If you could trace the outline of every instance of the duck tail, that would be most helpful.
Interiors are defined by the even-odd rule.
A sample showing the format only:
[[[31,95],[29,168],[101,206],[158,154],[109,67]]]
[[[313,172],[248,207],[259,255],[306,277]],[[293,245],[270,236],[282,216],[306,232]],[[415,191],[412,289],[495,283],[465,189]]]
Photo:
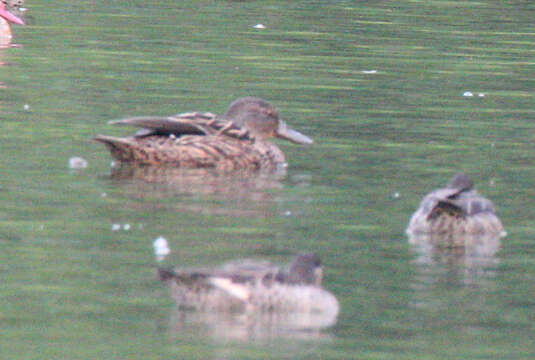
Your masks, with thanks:
[[[172,279],[175,275],[175,273],[172,269],[168,269],[160,267],[159,266],[157,270],[158,272],[158,276],[160,280],[160,281],[165,282]]]
[[[124,162],[134,161],[137,149],[134,143],[130,139],[103,135],[98,135],[93,138],[93,140],[104,144],[109,150],[111,154],[115,159],[119,161]]]

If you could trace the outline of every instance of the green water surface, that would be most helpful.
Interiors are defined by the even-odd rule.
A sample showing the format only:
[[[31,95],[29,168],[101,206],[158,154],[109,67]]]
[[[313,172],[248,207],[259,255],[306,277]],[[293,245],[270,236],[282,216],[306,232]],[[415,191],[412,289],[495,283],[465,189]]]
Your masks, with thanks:
[[[0,179],[0,354],[3,359],[523,359],[534,358],[535,209],[533,205],[535,88],[535,5],[530,1],[428,1],[170,1],[60,1],[27,0],[26,25],[14,27],[13,47],[0,49],[0,130],[2,175]],[[126,135],[129,130],[106,125],[106,121],[132,115],[165,115],[195,110],[223,113],[232,100],[249,94],[273,101],[289,124],[316,140],[313,146],[303,147],[278,141],[290,164],[286,177],[242,183],[222,189],[179,183],[148,183],[134,179],[121,180],[110,178],[110,156],[104,147],[90,140],[95,134]],[[185,266],[210,265],[241,257],[257,257],[286,263],[299,250],[320,253],[325,266],[325,287],[339,298],[341,309],[337,324],[321,331],[257,336],[253,331],[235,336],[194,321],[178,328],[172,299],[156,278],[152,241],[159,236],[167,238],[173,251],[167,261]],[[424,193],[442,185],[458,170],[471,174],[482,193],[493,200],[508,232],[497,252],[484,259],[459,258],[423,253],[409,244],[404,229]],[[69,170],[68,159],[80,155],[90,163],[85,170]]]

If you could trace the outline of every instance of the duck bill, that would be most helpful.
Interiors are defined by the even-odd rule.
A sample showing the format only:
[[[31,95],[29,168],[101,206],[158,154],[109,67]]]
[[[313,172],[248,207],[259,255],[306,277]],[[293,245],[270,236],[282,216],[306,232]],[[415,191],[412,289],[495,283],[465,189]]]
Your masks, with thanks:
[[[1,6],[0,9],[0,16],[10,22],[21,25],[24,25],[24,21],[10,12],[5,9],[5,6]]]
[[[278,128],[276,132],[276,137],[282,138],[290,141],[297,144],[303,144],[307,145],[313,143],[313,140],[305,135],[297,131],[290,128],[285,122],[281,120],[279,124]]]

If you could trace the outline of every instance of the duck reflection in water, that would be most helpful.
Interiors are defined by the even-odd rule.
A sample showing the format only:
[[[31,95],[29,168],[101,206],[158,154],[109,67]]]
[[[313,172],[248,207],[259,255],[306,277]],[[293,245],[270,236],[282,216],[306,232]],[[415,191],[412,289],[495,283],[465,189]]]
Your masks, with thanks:
[[[221,194],[226,198],[241,199],[261,199],[269,196],[264,190],[279,189],[283,187],[280,181],[286,176],[286,169],[282,168],[275,172],[250,171],[244,170],[227,173],[221,173],[213,169],[189,169],[154,166],[137,166],[130,164],[120,164],[111,168],[111,180],[137,187],[140,193],[149,192],[153,194],[160,192],[167,197],[173,195],[188,194],[217,195]]]
[[[324,329],[334,324],[333,318],[321,313],[284,313],[268,312],[244,314],[227,312],[186,311],[178,309],[174,309],[171,314],[168,325],[162,325],[169,327],[171,337],[178,339],[182,337],[194,336],[198,338],[211,338],[216,344],[220,341],[225,342],[230,341],[256,342],[271,341],[278,338],[297,340],[316,340],[327,341],[332,340],[333,334]]]
[[[194,310],[201,313],[239,315],[245,325],[260,322],[269,327],[276,326],[279,322],[282,328],[309,329],[328,327],[335,323],[339,310],[339,304],[335,296],[322,287],[322,271],[320,259],[317,255],[308,253],[297,256],[287,269],[264,261],[242,260],[228,263],[215,269],[171,269],[159,268],[159,278],[168,285],[179,310]],[[233,317],[234,321],[239,318]]]
[[[281,212],[281,207],[288,201],[295,201],[296,193],[292,198],[288,199],[283,191],[284,185],[281,181],[286,175],[286,169],[275,172],[268,172],[243,170],[221,173],[214,169],[188,169],[152,166],[137,166],[130,164],[121,164],[112,168],[110,179],[112,184],[120,186],[122,195],[145,200],[131,205],[147,209],[166,208],[170,211],[202,214],[253,217],[268,217],[275,216]],[[308,185],[308,177],[292,177],[291,182],[302,186]],[[177,201],[167,201],[173,198]]]
[[[263,99],[252,97],[247,97],[235,100],[222,118],[211,113],[188,113],[167,117],[136,117],[110,122],[114,124],[130,125],[142,128],[134,136],[123,138],[101,135],[96,136],[95,140],[106,145],[114,158],[120,162],[126,162],[138,165],[153,165],[186,168],[211,168],[220,171],[231,171],[239,169],[262,170],[286,167],[286,161],[283,152],[267,139],[274,137],[282,138],[298,144],[312,144],[312,139],[292,129],[279,118],[278,111],[269,103]]]
[[[10,23],[24,25],[24,21],[13,13],[13,11],[17,11],[22,5],[22,0],[0,0],[0,46],[7,46],[11,43],[12,33]]]

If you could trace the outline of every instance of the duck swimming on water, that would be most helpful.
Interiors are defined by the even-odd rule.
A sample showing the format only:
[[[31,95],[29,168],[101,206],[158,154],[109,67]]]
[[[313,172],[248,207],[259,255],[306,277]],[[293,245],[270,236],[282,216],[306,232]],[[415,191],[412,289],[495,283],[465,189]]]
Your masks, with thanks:
[[[251,169],[262,169],[285,165],[285,157],[282,151],[267,139],[274,137],[282,138],[298,144],[313,144],[312,139],[292,129],[280,118],[275,107],[265,100],[254,97],[246,97],[233,101],[224,116],[220,117],[211,113],[191,112],[167,117],[149,116],[128,118],[109,122],[113,124],[129,125],[142,128],[134,135],[126,138],[98,135],[93,139],[106,145],[114,158],[120,162],[144,165],[162,165],[185,168],[214,168],[220,170]]]
[[[406,232],[410,235],[445,235],[456,236],[471,235],[504,236],[506,233],[500,220],[496,214],[494,206],[492,202],[478,194],[474,187],[473,181],[465,173],[457,173],[446,187],[436,190],[425,196],[416,212],[412,216]]]
[[[274,312],[325,313],[334,317],[338,314],[339,306],[336,297],[322,287],[322,271],[320,259],[316,254],[306,253],[297,256],[287,270],[267,262],[260,262],[249,260],[243,260],[226,264],[219,268],[210,270],[202,269],[159,269],[159,278],[168,284],[178,307],[182,309],[191,309],[203,311],[242,312]]]

